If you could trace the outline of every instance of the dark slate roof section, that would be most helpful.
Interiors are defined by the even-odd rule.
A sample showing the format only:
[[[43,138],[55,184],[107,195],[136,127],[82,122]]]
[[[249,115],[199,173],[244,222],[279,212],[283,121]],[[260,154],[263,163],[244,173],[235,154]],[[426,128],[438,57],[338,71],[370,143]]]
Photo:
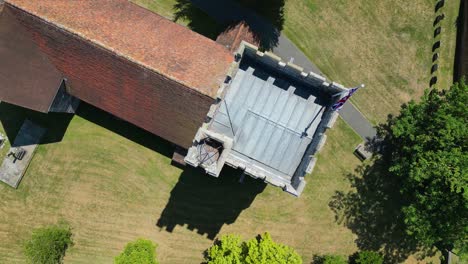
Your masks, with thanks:
[[[29,33],[17,21],[7,7],[0,14],[0,87],[2,91],[0,94],[0,100],[38,111],[43,112],[48,112],[62,81],[62,75],[51,63],[48,59],[33,42]]]
[[[233,60],[232,54],[223,46],[205,37],[126,0],[81,0],[77,1],[63,0],[42,0],[38,1],[24,0],[7,0],[6,3],[17,7],[71,33],[78,35],[86,40],[113,52],[120,56],[132,61],[193,89],[202,94],[215,98],[220,84],[224,81],[227,72]]]

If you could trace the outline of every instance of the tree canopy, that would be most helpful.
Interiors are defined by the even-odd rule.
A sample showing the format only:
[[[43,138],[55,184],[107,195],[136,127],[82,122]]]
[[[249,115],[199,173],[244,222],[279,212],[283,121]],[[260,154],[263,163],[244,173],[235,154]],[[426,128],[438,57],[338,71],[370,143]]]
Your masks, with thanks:
[[[355,260],[353,261],[357,264],[382,264],[384,259],[383,260],[383,256],[376,252],[372,251],[362,251],[358,253],[357,252],[357,256]]]
[[[313,263],[316,264],[348,264],[348,261],[346,257],[339,255],[325,255],[323,256],[318,256],[314,257]]]
[[[467,148],[468,144],[468,88],[464,81],[454,85],[448,90],[439,91],[435,90],[427,91],[420,102],[412,102],[402,107],[400,114],[395,117],[390,117],[387,124],[380,129],[379,134],[382,139],[382,146],[383,156],[390,165],[388,169],[389,176],[399,178],[401,189],[401,193],[404,203],[402,211],[408,234],[414,237],[424,246],[429,247],[436,246],[440,249],[451,250],[455,248],[461,251],[465,250],[468,237],[468,176],[467,172],[468,162]]]
[[[69,227],[53,226],[40,228],[34,230],[31,239],[25,243],[25,254],[30,263],[39,264],[49,264],[62,263],[67,248],[73,245],[71,231]]]
[[[220,263],[238,264],[301,264],[303,259],[290,247],[274,242],[269,234],[266,233],[261,236],[247,241],[242,241],[240,237],[235,235],[227,235],[220,238],[211,248],[207,250],[206,261],[210,264],[222,264]]]
[[[115,263],[118,264],[157,264],[156,257],[155,248],[156,250],[157,245],[152,242],[153,241],[142,239],[137,239],[136,241],[128,243],[125,248],[123,252],[115,258]]]

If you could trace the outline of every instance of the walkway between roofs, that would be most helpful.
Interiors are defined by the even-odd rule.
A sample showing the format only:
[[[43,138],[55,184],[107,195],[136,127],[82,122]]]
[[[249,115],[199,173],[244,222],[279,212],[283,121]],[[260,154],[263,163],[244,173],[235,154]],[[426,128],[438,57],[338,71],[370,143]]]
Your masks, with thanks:
[[[214,19],[223,24],[227,22],[244,20],[257,29],[257,33],[264,30],[277,31],[271,24],[251,11],[240,6],[232,0],[191,0],[192,4],[197,7]],[[317,66],[312,63],[285,35],[279,34],[277,46],[272,49],[273,52],[282,58],[287,61],[293,59],[294,63],[304,68],[305,71],[312,71],[317,73],[323,75]],[[346,123],[352,127],[364,140],[376,137],[376,130],[372,125],[349,100],[340,111],[340,115]]]

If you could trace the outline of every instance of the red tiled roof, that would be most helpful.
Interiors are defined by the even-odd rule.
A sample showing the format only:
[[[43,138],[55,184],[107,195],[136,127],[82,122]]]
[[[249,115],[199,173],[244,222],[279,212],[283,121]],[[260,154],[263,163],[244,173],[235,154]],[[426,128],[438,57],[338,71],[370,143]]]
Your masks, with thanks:
[[[218,36],[216,41],[221,44],[227,48],[232,52],[236,52],[240,45],[243,40],[251,44],[258,46],[261,44],[258,39],[247,24],[242,21],[234,26],[227,29]]]
[[[20,24],[7,9],[0,14],[0,100],[42,112],[48,112],[62,81],[62,75],[36,45],[31,41],[29,32]],[[2,8],[0,2],[0,9]]]
[[[41,18],[52,24],[70,32],[143,66],[194,89],[201,93],[214,98],[219,86],[223,81],[233,59],[231,53],[221,45],[169,20],[125,0],[9,0],[5,1],[10,4]]]

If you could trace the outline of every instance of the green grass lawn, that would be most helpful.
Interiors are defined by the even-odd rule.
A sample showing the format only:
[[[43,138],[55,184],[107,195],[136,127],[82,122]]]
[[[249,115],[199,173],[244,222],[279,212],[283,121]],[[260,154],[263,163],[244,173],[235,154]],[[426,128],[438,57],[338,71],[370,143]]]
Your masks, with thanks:
[[[381,1],[351,0],[345,1],[286,0],[286,20],[284,33],[329,77],[348,86],[364,83],[368,86],[355,95],[352,100],[361,111],[373,122],[382,122],[389,113],[395,113],[401,104],[419,97],[429,85],[432,54],[434,9],[435,2],[430,0],[407,1],[403,0]],[[453,23],[458,13],[459,1],[447,1],[443,10],[446,16],[443,27],[441,58],[442,87],[451,84],[456,34]]]
[[[314,175],[309,177],[306,189],[300,198],[296,198],[274,187],[268,186],[248,178],[244,184],[239,184],[234,172],[228,169],[219,180],[190,169],[184,171],[170,164],[171,147],[169,143],[115,119],[89,106],[83,106],[80,114],[72,119],[61,142],[40,146],[22,182],[17,190],[0,183],[0,263],[23,263],[22,244],[29,236],[34,227],[65,221],[71,225],[74,235],[75,245],[67,254],[65,263],[110,263],[127,242],[139,237],[147,237],[160,245],[157,250],[161,263],[200,263],[203,258],[202,252],[213,243],[203,232],[215,234],[236,233],[249,238],[266,231],[270,232],[275,240],[292,246],[303,256],[305,263],[311,261],[313,253],[351,253],[355,251],[354,236],[348,229],[334,223],[334,213],[327,206],[336,189],[345,191],[350,187],[345,175],[360,162],[352,154],[353,147],[361,140],[340,120],[328,134],[328,143],[321,154]],[[165,226],[173,225],[172,233],[166,230]],[[160,219],[163,225],[157,226]]]
[[[441,47],[439,51],[440,57],[439,62],[439,68],[438,75],[439,81],[437,87],[441,89],[446,89],[453,84],[454,58],[455,58],[456,40],[457,28],[456,24],[460,5],[460,1],[447,1],[444,8],[437,14],[444,13],[445,19],[439,24],[442,28],[442,32],[440,36],[438,36],[436,40],[441,40]]]
[[[137,4],[155,12],[163,16],[172,20],[174,12],[173,7],[176,2],[174,1],[176,0],[130,0],[133,2]]]
[[[363,83],[367,88],[360,91],[351,100],[374,124],[384,121],[389,113],[396,113],[401,105],[409,100],[419,98],[423,93],[424,89],[429,87],[430,69],[432,65],[433,23],[435,17],[434,8],[435,2],[430,0],[417,0],[408,2],[404,0],[380,1],[354,0],[345,1],[285,0],[285,20],[283,33],[289,38],[331,79],[350,87]],[[443,12],[446,18],[442,22],[442,33],[436,40],[441,40],[438,88],[448,88],[452,82],[456,32],[455,22],[458,14],[459,1],[447,1],[439,13]],[[131,0],[170,19],[173,17],[175,0]],[[178,21],[185,26],[188,21]]]
[[[346,177],[360,163],[351,152],[361,139],[340,119],[332,130],[327,132],[328,140],[320,156],[314,172],[307,180],[307,186],[300,198],[295,198],[274,187],[265,186],[248,178],[244,184],[238,184],[235,172],[227,170],[219,180],[189,169],[184,171],[170,164],[171,147],[169,143],[115,119],[85,104],[81,109],[81,113],[73,118],[61,140],[40,146],[18,190],[0,183],[0,263],[23,263],[24,259],[21,251],[23,241],[29,237],[33,228],[66,220],[73,229],[75,245],[66,256],[66,263],[110,263],[127,242],[144,236],[159,244],[158,251],[160,263],[200,263],[203,258],[203,251],[212,244],[207,234],[239,233],[246,239],[268,230],[276,241],[292,246],[304,257],[304,263],[310,263],[313,255],[326,253],[351,254],[356,250],[355,237],[349,229],[336,223],[328,204],[336,191],[346,191],[351,187]],[[402,1],[370,1],[358,0],[342,1],[286,0],[285,33],[331,78],[349,86],[363,82],[368,86],[353,98],[359,109],[374,122],[382,121],[388,113],[396,111],[401,103],[421,95],[430,78],[433,10],[433,0]],[[450,83],[456,30],[451,26],[456,16],[458,1],[446,1],[440,65],[440,73],[445,75],[440,82],[440,88]],[[132,0],[167,17],[172,19],[174,0]],[[0,107],[0,116],[10,114]],[[169,226],[173,227],[172,233],[166,230]]]

